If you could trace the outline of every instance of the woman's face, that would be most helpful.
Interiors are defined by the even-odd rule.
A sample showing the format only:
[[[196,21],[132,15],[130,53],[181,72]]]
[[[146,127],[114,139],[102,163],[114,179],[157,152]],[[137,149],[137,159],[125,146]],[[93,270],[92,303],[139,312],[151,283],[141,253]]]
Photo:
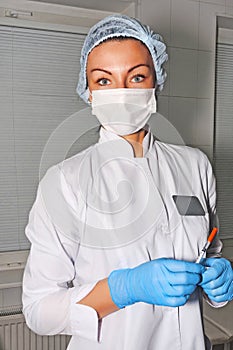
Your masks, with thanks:
[[[89,54],[87,62],[87,77],[89,90],[109,89],[118,88],[151,88],[155,87],[155,75],[153,61],[150,53],[146,46],[139,41],[134,39],[127,39],[119,41],[115,40],[105,42],[94,48]],[[89,98],[91,102],[91,96]]]

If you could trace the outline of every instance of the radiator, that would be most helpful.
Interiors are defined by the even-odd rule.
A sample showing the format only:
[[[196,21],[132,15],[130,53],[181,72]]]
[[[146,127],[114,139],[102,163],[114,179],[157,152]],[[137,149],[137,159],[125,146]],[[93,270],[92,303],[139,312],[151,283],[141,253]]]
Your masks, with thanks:
[[[22,313],[20,314],[4,316],[0,316],[0,350],[66,350],[70,337],[65,335],[47,336],[41,336],[37,335],[30,330],[26,325],[24,317]]]

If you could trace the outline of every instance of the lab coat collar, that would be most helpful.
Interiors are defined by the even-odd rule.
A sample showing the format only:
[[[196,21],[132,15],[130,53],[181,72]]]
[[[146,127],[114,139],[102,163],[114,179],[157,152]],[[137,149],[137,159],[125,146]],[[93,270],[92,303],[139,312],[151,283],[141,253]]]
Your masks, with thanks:
[[[118,142],[110,142],[112,143],[108,145],[110,146],[112,150],[116,147],[116,153],[118,150],[120,154],[123,152],[124,156],[127,156],[131,158],[135,158],[133,148],[129,142],[122,137],[112,132],[107,130],[102,126],[101,126],[99,134],[99,139],[98,143],[101,143],[108,142],[116,140]],[[148,131],[143,140],[143,157],[147,157],[149,152],[152,148],[154,140],[154,137],[152,133],[148,124],[143,128]]]

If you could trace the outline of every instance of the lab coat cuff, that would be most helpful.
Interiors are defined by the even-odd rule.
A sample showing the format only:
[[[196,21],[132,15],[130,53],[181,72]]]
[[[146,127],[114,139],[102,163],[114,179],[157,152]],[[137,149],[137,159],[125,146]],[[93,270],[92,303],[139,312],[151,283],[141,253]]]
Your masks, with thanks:
[[[100,342],[100,335],[101,321],[99,321],[97,313],[95,309],[89,306],[77,303],[86,296],[93,289],[97,282],[90,284],[81,286],[77,286],[73,288],[71,296],[70,315],[70,334],[80,336],[96,342]]]
[[[229,301],[220,302],[216,302],[210,299],[207,295],[207,294],[204,293],[204,297],[207,303],[211,306],[215,308],[219,308],[225,306],[228,302]]]

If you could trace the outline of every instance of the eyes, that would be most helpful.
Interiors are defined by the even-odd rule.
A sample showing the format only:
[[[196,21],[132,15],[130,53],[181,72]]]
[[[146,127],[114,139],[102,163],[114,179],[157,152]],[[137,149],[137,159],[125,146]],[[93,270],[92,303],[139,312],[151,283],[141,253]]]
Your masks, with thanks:
[[[143,81],[145,77],[144,75],[136,75],[132,78],[132,82],[138,83]]]
[[[143,82],[143,81],[145,78],[145,76],[141,74],[137,74],[130,78],[130,83],[138,83]],[[99,78],[97,81],[97,83],[101,86],[106,86],[112,83],[111,82],[109,79],[105,78]]]
[[[100,78],[102,79],[98,79],[97,82],[99,85],[104,86],[109,84],[111,82],[109,80],[105,78]]]

